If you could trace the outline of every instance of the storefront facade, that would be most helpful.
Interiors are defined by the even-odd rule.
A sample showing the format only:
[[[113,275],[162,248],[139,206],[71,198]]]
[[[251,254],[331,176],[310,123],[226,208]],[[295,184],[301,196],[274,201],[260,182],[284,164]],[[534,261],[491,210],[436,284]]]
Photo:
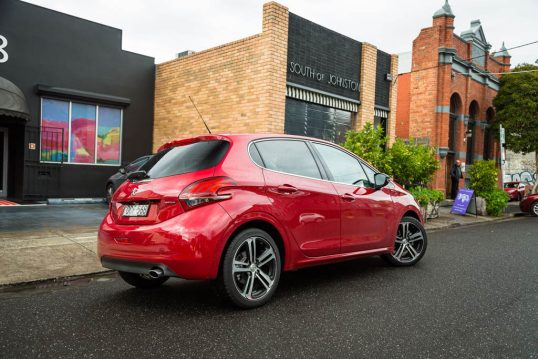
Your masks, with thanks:
[[[499,79],[502,73],[510,71],[510,56],[503,44],[499,51],[490,53],[491,46],[487,41],[480,20],[471,21],[470,28],[456,35],[454,24],[454,15],[448,2],[433,15],[432,27],[423,28],[413,43],[412,53],[400,54],[400,66],[398,72],[398,101],[396,133],[398,137],[405,138],[413,137],[418,141],[437,148],[441,164],[431,186],[450,194],[450,171],[456,160],[460,160],[467,168],[476,160],[491,159],[499,161],[500,148],[493,135],[491,126],[495,113],[492,102],[499,88]]]
[[[16,0],[7,0],[0,3],[0,131],[2,189],[0,196],[20,200],[41,200],[49,198],[104,197],[106,179],[124,163],[151,152],[153,121],[153,95],[155,72],[154,59],[122,50],[122,36],[120,30]]]
[[[205,128],[190,100],[192,99],[213,133],[269,132],[311,136],[339,143],[344,141],[346,131],[361,128],[368,122],[382,127],[392,141],[395,137],[396,87],[392,79],[396,74],[398,57],[378,50],[375,46],[352,39],[289,12],[287,8],[275,2],[264,4],[262,33],[228,44],[182,57],[156,66],[154,148],[169,140],[204,133]]]

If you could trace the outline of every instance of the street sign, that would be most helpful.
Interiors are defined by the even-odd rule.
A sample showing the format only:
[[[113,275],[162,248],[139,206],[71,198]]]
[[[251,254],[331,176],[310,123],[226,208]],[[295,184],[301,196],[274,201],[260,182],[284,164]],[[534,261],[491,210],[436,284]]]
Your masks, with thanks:
[[[465,188],[461,188],[463,189],[459,189],[458,193],[451,210],[451,213],[465,215],[472,198],[473,198],[474,190],[469,189]]]

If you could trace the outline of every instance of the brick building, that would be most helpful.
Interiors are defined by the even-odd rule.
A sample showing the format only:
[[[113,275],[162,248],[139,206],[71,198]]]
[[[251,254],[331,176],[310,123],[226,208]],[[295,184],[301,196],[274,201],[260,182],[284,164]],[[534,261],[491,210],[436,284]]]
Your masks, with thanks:
[[[181,57],[158,65],[156,72],[153,149],[170,140],[206,132],[189,97],[193,100],[213,132],[267,132],[305,135],[342,143],[346,130],[361,128],[367,121],[383,127],[391,140],[395,138],[396,88],[391,78],[396,75],[398,59],[396,55],[390,55],[367,43],[362,43],[316,24],[289,12],[287,8],[275,2],[269,2],[263,6],[263,25],[261,33],[230,43],[196,53],[184,52]]]
[[[490,53],[491,45],[487,42],[480,20],[471,21],[470,28],[456,35],[454,23],[454,15],[447,0],[445,5],[433,15],[432,25],[421,30],[418,36],[413,42],[412,52],[400,55],[400,65],[398,71],[398,101],[396,135],[403,138],[414,137],[419,141],[437,147],[441,164],[440,169],[436,174],[432,184],[434,188],[450,191],[450,170],[457,158],[467,165],[472,165],[473,161],[485,159],[497,159],[499,151],[490,128],[490,123],[495,114],[492,101],[498,91],[500,74],[510,70],[510,56],[503,44],[500,51]]]

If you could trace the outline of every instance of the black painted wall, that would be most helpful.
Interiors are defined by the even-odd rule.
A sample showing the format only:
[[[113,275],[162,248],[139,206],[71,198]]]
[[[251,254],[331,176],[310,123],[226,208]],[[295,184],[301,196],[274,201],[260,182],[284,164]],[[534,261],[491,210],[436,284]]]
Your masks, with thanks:
[[[391,55],[380,50],[377,50],[376,78],[375,105],[376,105],[388,108],[389,107],[390,87],[391,82],[386,79],[386,74],[391,73],[390,66],[391,68]],[[394,73],[393,76],[397,76]]]
[[[360,84],[361,47],[361,43],[357,41],[305,19],[290,12],[289,17],[288,48],[287,81],[356,100],[359,100],[359,91],[338,87],[328,84],[327,76],[331,74],[353,80]],[[321,81],[292,73],[289,68],[291,62],[314,68],[317,72],[325,74],[325,78]]]
[[[5,49],[9,55],[9,60],[5,63],[0,63],[0,75],[14,83],[24,92],[30,111],[31,119],[26,128],[40,125],[40,96],[35,93],[35,85],[41,84],[128,98],[131,104],[123,108],[122,162],[130,161],[140,156],[151,152],[153,124],[153,104],[155,69],[153,58],[122,50],[122,34],[121,30],[71,16],[16,0],[0,0],[0,34],[8,38],[8,45]],[[93,197],[104,196],[105,180],[119,168],[111,166],[63,164],[57,175],[57,183],[61,197]],[[25,170],[24,180],[26,189],[37,180],[32,172]],[[27,162],[32,157],[27,150],[30,135],[27,131],[25,142],[20,144],[24,149]],[[16,182],[23,181],[17,177]],[[16,165],[23,166],[23,162]]]

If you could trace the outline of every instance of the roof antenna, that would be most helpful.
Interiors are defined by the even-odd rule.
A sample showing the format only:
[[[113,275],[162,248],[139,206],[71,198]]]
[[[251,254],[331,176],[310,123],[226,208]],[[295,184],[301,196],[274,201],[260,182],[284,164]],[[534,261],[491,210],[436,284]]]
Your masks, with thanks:
[[[200,118],[204,124],[209,134],[213,134],[212,133],[207,124],[203,118],[200,112],[194,102],[190,95],[188,96],[190,100],[197,112],[200,117]]]

